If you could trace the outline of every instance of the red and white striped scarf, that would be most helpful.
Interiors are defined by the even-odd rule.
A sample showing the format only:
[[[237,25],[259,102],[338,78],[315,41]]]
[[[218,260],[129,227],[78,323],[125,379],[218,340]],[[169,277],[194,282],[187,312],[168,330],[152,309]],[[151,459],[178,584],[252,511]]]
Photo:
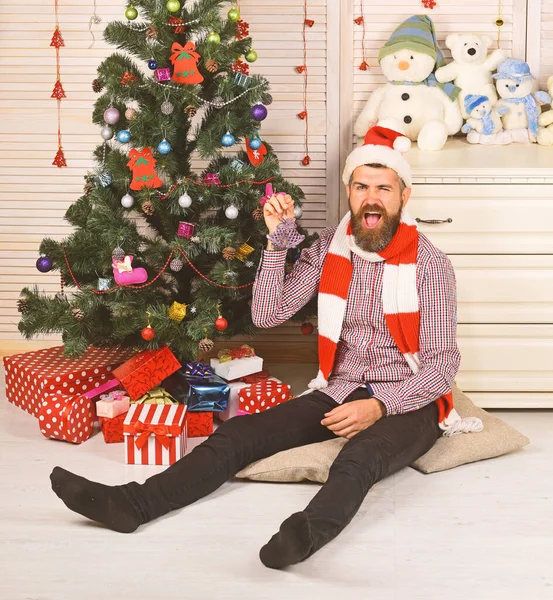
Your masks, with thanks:
[[[418,373],[421,367],[419,356],[419,341],[420,319],[416,274],[418,243],[418,233],[416,222],[403,210],[399,226],[391,241],[383,251],[376,253],[364,252],[354,243],[349,212],[341,221],[332,239],[324,264],[320,281],[318,298],[319,358],[319,373],[309,384],[310,389],[324,389],[328,384],[328,379],[332,371],[346,309],[348,294],[353,268],[351,257],[352,250],[366,260],[373,262],[385,262],[383,275],[382,304],[386,323],[393,338],[414,373]],[[440,427],[447,436],[457,433],[482,430],[482,424],[479,419],[461,419],[453,406],[452,392],[450,391],[437,399]]]

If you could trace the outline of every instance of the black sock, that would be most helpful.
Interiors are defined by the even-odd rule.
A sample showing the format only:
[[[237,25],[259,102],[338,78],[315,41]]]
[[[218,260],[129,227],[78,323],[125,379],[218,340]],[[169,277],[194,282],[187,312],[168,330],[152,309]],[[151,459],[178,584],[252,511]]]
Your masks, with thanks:
[[[50,476],[53,491],[61,498],[68,508],[90,519],[101,523],[113,530],[123,533],[130,533],[136,530],[141,523],[136,511],[127,499],[119,486],[110,486],[92,482],[82,477],[76,475],[59,467],[55,467]]]
[[[299,512],[292,515],[282,523],[279,532],[273,536],[267,544],[260,549],[260,558],[263,564],[269,568],[280,569],[300,562],[308,557],[312,549],[312,541],[310,527],[307,517],[304,512]]]

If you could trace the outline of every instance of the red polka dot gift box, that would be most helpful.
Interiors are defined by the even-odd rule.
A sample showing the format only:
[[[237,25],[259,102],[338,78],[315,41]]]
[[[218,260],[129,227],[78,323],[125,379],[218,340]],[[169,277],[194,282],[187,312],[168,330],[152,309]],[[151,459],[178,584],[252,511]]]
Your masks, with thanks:
[[[42,401],[39,411],[38,416],[40,430],[45,437],[79,444],[89,439],[92,434],[95,417],[95,408],[93,400],[85,396],[69,396],[57,391],[48,395],[46,399]]]
[[[124,421],[123,430],[125,440],[126,460],[127,464],[144,465],[171,465],[184,456],[186,448],[187,433],[185,420],[187,409],[186,405],[172,404],[131,404],[129,411]]]
[[[63,345],[5,357],[3,358],[6,378],[6,394],[9,401],[37,417],[43,401],[50,395],[60,393],[72,397],[98,387],[113,378],[113,370],[135,353],[131,350],[119,347],[105,348],[90,347],[82,357],[74,359],[63,356]]]
[[[290,386],[286,384],[270,379],[254,384],[242,389],[238,391],[239,405],[239,410],[249,414],[258,413],[269,409],[290,399]]]

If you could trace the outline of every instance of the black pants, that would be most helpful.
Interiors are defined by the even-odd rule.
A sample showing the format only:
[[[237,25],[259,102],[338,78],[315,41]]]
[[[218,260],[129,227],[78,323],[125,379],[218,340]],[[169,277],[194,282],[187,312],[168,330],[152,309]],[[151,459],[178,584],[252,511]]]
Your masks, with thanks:
[[[320,423],[326,413],[337,406],[336,402],[322,392],[316,391],[291,400],[265,412],[232,418],[224,423],[204,442],[165,471],[148,479],[141,485],[133,482],[122,487],[144,523],[174,510],[190,504],[214,491],[250,463],[287,449],[335,438],[334,434]],[[305,510],[312,532],[314,552],[339,534],[355,515],[369,490],[376,482],[407,466],[430,449],[440,435],[436,404],[432,403],[418,411],[384,418],[352,438],[343,448],[331,467],[328,480],[321,488]],[[368,397],[367,390],[363,388],[354,391],[345,402]]]

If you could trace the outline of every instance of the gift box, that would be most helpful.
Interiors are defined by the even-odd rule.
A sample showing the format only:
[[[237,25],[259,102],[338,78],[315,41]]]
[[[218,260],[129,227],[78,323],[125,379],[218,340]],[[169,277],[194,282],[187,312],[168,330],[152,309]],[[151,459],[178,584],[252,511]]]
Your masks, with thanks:
[[[239,401],[239,409],[249,414],[256,413],[267,410],[283,402],[287,401],[290,397],[290,386],[272,379],[253,384],[238,391]]]
[[[251,385],[244,382],[240,381],[238,382],[230,382],[229,385],[230,388],[229,397],[227,408],[225,411],[219,412],[217,414],[217,418],[221,421],[226,421],[231,418],[237,415],[237,411],[239,410],[239,391],[250,386]]]
[[[104,348],[90,347],[81,358],[73,359],[63,356],[63,345],[36,351],[4,357],[4,364],[6,376],[6,394],[9,401],[37,417],[42,403],[48,396],[58,392],[71,397],[96,388],[113,378],[113,370],[134,354],[132,350],[120,347]]]
[[[99,423],[106,443],[120,443],[124,442],[123,424],[127,413],[123,413],[113,418],[99,418]]]
[[[213,373],[212,368],[199,362],[197,363],[190,363],[162,382],[161,386],[180,402],[187,404],[189,412],[219,412],[227,409],[230,390],[229,384]]]
[[[104,417],[112,419],[120,415],[128,412],[130,404],[130,400],[124,391],[120,390],[110,392],[109,394],[102,394],[96,404],[96,413],[98,417]]]
[[[140,404],[178,404],[177,400],[168,392],[164,388],[157,386],[146,393],[134,402]]]
[[[50,394],[43,400],[39,409],[38,416],[40,430],[45,437],[79,444],[89,439],[92,434],[95,417],[95,409],[93,400],[83,395],[77,396],[70,396],[57,391]]]
[[[227,350],[221,350],[218,354],[218,358],[212,358],[210,364],[216,375],[229,381],[233,380],[262,371],[263,367],[263,359],[255,355],[253,348],[247,345],[244,345],[239,348]]]
[[[213,432],[213,412],[187,412],[186,420],[187,422],[187,434],[189,438],[203,437],[208,436]]]
[[[171,465],[184,456],[187,436],[185,421],[187,407],[183,405],[177,405],[131,404],[123,425],[123,431],[125,436],[126,464],[151,465]]]
[[[147,392],[159,384],[166,378],[180,368],[180,364],[169,348],[165,346],[159,349],[153,350],[147,350],[139,353],[113,371],[114,374],[124,387],[132,400],[136,400],[142,396]]]

